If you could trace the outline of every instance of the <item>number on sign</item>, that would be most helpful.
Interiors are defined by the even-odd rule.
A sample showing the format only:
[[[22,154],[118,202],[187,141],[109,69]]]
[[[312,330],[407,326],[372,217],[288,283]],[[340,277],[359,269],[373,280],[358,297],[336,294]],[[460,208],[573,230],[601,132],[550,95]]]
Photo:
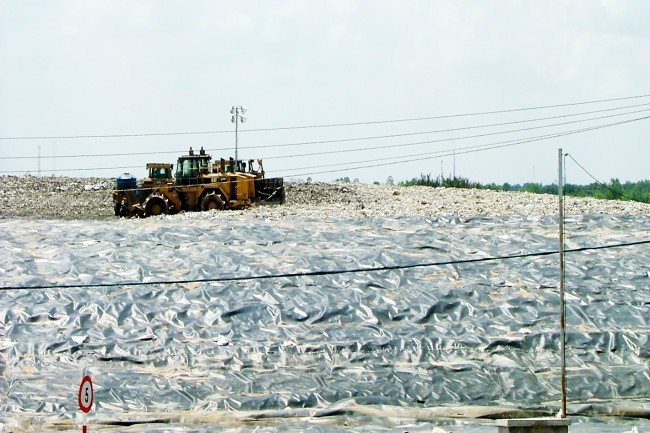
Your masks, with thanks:
[[[79,389],[78,398],[78,402],[80,410],[87,414],[91,410],[93,402],[94,397],[92,381],[90,376],[85,376],[82,380]]]

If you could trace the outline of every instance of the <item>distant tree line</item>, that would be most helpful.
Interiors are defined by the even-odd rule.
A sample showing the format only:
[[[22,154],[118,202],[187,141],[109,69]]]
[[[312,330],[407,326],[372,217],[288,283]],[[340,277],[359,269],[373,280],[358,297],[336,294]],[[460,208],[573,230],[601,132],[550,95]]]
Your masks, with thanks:
[[[584,197],[592,197],[602,199],[610,199],[629,200],[650,203],[650,180],[622,183],[617,179],[612,179],[607,183],[591,183],[587,185],[565,184],[564,193],[569,196]],[[414,178],[410,180],[399,182],[400,186],[421,186],[440,187],[486,189],[498,191],[520,191],[544,194],[558,194],[558,184],[525,183],[521,184],[513,184],[507,183],[499,184],[493,183],[483,184],[461,177],[433,177],[429,174],[421,174],[419,178]]]

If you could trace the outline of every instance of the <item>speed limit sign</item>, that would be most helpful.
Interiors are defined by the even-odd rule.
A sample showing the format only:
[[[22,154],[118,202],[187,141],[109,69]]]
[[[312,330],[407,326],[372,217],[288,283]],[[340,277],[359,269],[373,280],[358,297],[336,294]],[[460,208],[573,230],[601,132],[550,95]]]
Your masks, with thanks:
[[[79,407],[82,412],[87,413],[91,410],[93,403],[94,399],[94,395],[92,381],[90,376],[86,375],[82,380],[79,388],[78,397],[78,401]]]

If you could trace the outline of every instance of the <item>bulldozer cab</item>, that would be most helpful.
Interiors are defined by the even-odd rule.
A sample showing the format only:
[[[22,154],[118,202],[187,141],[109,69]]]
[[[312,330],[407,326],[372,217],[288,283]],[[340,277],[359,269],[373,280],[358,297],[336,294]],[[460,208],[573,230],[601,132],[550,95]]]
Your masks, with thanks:
[[[213,169],[213,173],[221,174],[242,172],[246,172],[246,164],[243,160],[239,160],[235,161],[232,157],[228,160],[222,158],[219,160],[214,162],[212,169]]]
[[[214,173],[218,174],[235,173],[244,173],[253,174],[257,178],[264,178],[264,173],[263,164],[261,159],[255,160],[252,159],[247,162],[243,160],[236,161],[231,157],[228,161],[222,158],[214,162],[212,168]]]
[[[148,187],[166,184],[166,183],[173,182],[172,171],[173,165],[165,163],[148,163],[146,167],[148,171],[148,176],[143,182],[143,187]]]
[[[198,155],[196,155],[191,147],[188,155],[181,156],[177,161],[176,178],[176,183],[182,185],[202,183],[201,178],[209,174],[211,156],[205,153],[204,149],[202,147]]]
[[[167,180],[172,178],[172,172],[173,164],[151,163],[147,164],[148,174],[148,178],[155,180]]]

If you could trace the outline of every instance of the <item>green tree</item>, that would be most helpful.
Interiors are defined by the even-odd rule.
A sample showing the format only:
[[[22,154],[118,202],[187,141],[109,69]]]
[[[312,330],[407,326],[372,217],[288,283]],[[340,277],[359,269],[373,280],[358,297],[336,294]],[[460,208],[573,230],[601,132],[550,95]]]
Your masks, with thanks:
[[[650,180],[621,183],[619,179],[611,179],[608,184],[592,183],[587,185],[565,184],[564,189],[565,195],[579,197],[592,197],[604,199],[632,200],[650,203]],[[523,184],[515,184],[505,183],[499,186],[495,183],[483,184],[460,177],[433,177],[429,174],[422,174],[418,177],[398,182],[403,186],[417,186],[466,188],[487,189],[499,191],[528,191],[526,192],[558,195],[558,184],[527,183]],[[392,184],[392,177],[388,177],[387,184]]]

